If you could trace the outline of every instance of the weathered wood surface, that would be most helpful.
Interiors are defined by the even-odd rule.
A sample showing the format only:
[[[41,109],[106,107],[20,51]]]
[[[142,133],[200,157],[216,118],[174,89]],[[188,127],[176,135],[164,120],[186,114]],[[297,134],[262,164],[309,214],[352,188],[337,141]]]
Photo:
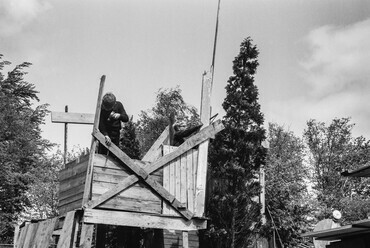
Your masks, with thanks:
[[[94,122],[94,114],[79,113],[61,112],[51,112],[51,121],[54,123],[62,123],[81,124],[93,124]]]
[[[195,157],[198,153],[196,149],[193,149],[188,151],[181,156],[176,159],[168,164],[163,168],[164,172],[163,176],[164,188],[168,190],[172,194],[190,211],[194,211],[194,204],[195,194],[194,190],[196,178],[196,174],[192,172],[196,171],[197,163],[197,157]],[[177,212],[172,209],[170,205],[165,202],[163,204],[163,214],[170,215],[179,216]],[[165,155],[178,149],[178,147],[168,146],[163,146],[163,151],[164,155]]]
[[[199,144],[205,140],[213,136],[224,128],[220,120],[201,130],[198,134],[193,136],[187,140],[175,151],[165,156],[158,160],[154,163],[150,163],[144,167],[146,171],[150,174],[155,171],[162,167],[166,164],[184,153],[188,150]],[[139,180],[135,175],[131,175],[125,179],[119,184],[114,188],[107,192],[98,199],[94,201],[89,202],[88,207],[93,208],[99,205],[103,202],[122,191],[134,184],[138,182]]]
[[[86,173],[88,164],[88,154],[79,159],[68,164],[65,169],[61,170],[59,174],[59,204],[58,208],[60,214],[64,214],[69,211],[83,207],[82,206],[82,201],[84,193],[86,177]]]
[[[63,228],[62,229],[57,246],[57,248],[70,248],[72,245],[74,241],[73,239],[74,237],[76,224],[75,221],[75,211],[71,211],[69,212],[68,212],[64,220]]]
[[[207,160],[208,154],[208,147],[209,141],[207,140],[199,145],[198,164],[197,172],[196,191],[196,203],[195,216],[201,217],[204,213],[205,196],[206,188],[206,182],[208,162]],[[200,113],[201,121],[205,127],[209,124],[211,114],[210,107],[211,107],[210,102],[211,98],[212,80],[212,75],[205,74],[203,77],[201,99],[201,104]]]
[[[129,211],[153,213],[161,213],[161,199],[147,187],[141,183],[139,183],[114,196],[101,204],[98,208]],[[114,187],[123,180],[132,174],[132,173],[123,168],[115,159],[98,154],[95,155],[92,192],[92,200],[99,199],[100,196]],[[161,182],[162,180],[162,175],[157,174],[152,177]]]
[[[92,175],[93,171],[92,170],[95,152],[98,143],[94,137],[92,137],[90,152],[88,165],[86,177],[85,184],[84,194],[82,204],[85,205],[91,198]],[[101,78],[100,82],[98,95],[97,104],[95,112],[95,116],[94,120],[93,131],[97,129],[98,129],[99,123],[100,114],[104,87],[106,77],[104,74]]]
[[[93,209],[85,209],[83,222],[87,223],[128,226],[148,228],[170,229],[177,230],[185,230],[189,231],[192,230],[205,229],[207,225],[207,221],[203,219],[193,219],[188,221],[183,218],[179,218],[156,215],[143,213],[127,212],[107,210]]]
[[[152,190],[162,198],[165,200],[185,218],[189,220],[194,215],[188,210],[171,194],[161,185],[153,179],[153,177],[149,175],[149,172],[136,163],[114,144],[107,146],[104,142],[104,136],[96,128],[93,134],[96,139],[102,144],[106,147],[122,162],[133,172],[137,178],[142,180]]]

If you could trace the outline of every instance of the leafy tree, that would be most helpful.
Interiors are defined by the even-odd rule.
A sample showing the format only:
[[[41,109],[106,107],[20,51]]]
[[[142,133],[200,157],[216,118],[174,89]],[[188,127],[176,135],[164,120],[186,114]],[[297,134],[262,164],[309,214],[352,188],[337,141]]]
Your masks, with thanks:
[[[129,121],[125,124],[121,130],[120,146],[121,150],[125,152],[127,155],[133,159],[139,159],[140,157],[140,145],[138,140],[136,136],[136,127],[133,121],[132,120],[132,116]]]
[[[44,123],[44,119],[47,112],[47,105],[41,105],[34,108],[32,103],[38,101],[37,92],[33,84],[24,81],[25,69],[30,66],[30,63],[23,63],[17,66],[5,75],[3,72],[5,66],[10,65],[10,62],[4,61],[2,55],[0,55],[0,242],[9,242],[13,234],[13,224],[16,220],[18,215],[25,207],[31,205],[27,193],[28,188],[33,179],[32,172],[38,165],[40,160],[44,155],[44,151],[52,145],[41,137],[40,125]]]
[[[215,181],[207,208],[209,216],[212,220],[207,236],[211,247],[248,247],[252,241],[258,229],[260,218],[260,205],[253,200],[260,192],[260,185],[256,180],[260,167],[265,161],[266,150],[260,144],[265,138],[265,130],[262,125],[264,120],[258,101],[258,90],[254,82],[254,75],[259,64],[257,58],[259,53],[256,46],[252,44],[251,38],[246,38],[241,44],[239,54],[233,62],[233,69],[234,75],[229,78],[226,88],[226,97],[222,105],[227,114],[222,118],[225,129],[217,135],[211,146],[209,156],[210,176]]]
[[[197,122],[199,120],[199,116],[195,107],[186,104],[181,94],[181,91],[179,87],[174,88],[166,89],[161,89],[157,92],[156,103],[152,109],[148,111],[141,111],[140,118],[137,123],[137,133],[138,139],[141,145],[141,154],[145,154],[160,135],[169,123],[169,119],[172,114],[176,120],[181,120],[190,125]]]
[[[267,157],[267,161],[265,166],[266,198],[266,205],[269,210],[266,215],[270,221],[267,222],[266,229],[271,233],[272,228],[276,228],[284,247],[296,247],[303,241],[300,236],[301,232],[307,230],[308,226],[307,216],[308,216],[310,209],[308,202],[309,197],[306,184],[309,180],[309,168],[304,164],[305,150],[304,141],[295,136],[292,132],[284,130],[284,127],[275,124],[269,123],[268,136],[269,147]]]
[[[328,218],[331,217],[332,212],[335,208],[343,212],[343,217],[340,221],[345,224],[354,220],[358,217],[367,218],[369,208],[361,208],[357,207],[364,205],[369,197],[370,189],[369,179],[347,178],[340,175],[345,170],[352,170],[362,166],[370,161],[370,142],[361,137],[356,138],[352,137],[352,129],[354,124],[350,123],[350,118],[335,118],[327,127],[325,123],[314,120],[308,121],[304,136],[311,154],[311,161],[314,171],[314,188],[317,193],[318,209],[316,214],[318,219]],[[356,216],[351,215],[358,210]],[[353,208],[357,209],[355,212]]]

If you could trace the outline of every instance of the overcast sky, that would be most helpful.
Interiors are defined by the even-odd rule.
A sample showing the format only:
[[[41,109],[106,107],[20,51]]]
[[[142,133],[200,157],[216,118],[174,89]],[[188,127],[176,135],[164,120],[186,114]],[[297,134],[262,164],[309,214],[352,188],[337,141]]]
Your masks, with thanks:
[[[199,109],[200,101],[201,75],[211,64],[217,5],[217,0],[113,0],[107,1],[99,0],[0,0],[0,53],[15,65],[25,61],[33,64],[26,79],[34,84],[39,92],[40,104],[48,102],[50,111],[64,111],[64,106],[68,104],[70,112],[94,113],[95,109],[100,77],[106,75],[105,91],[113,91],[123,103],[127,112],[137,120],[141,110],[147,110],[154,105],[156,93],[159,89],[180,86],[185,101]],[[260,51],[258,68],[255,82],[259,89],[261,109],[265,116],[265,123],[276,122],[287,127],[297,135],[301,137],[307,120],[314,118],[320,121],[330,122],[335,117],[351,117],[356,126],[352,135],[370,137],[370,0],[221,0],[220,21],[212,101],[213,113],[223,114],[222,105],[227,80],[232,74],[232,61],[239,52],[239,46],[243,39],[250,36]],[[90,147],[92,126],[69,125],[69,146]],[[44,138],[59,144],[63,144],[64,125],[52,124],[48,116],[43,134]]]

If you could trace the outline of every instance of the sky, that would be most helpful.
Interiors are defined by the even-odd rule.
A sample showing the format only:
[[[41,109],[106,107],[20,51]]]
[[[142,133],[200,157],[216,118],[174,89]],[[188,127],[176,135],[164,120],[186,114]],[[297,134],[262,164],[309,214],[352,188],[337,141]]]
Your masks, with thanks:
[[[179,86],[185,101],[199,109],[202,75],[211,66],[217,7],[218,0],[109,0],[63,0],[0,0],[0,54],[4,54],[4,59],[13,62],[9,69],[25,61],[33,64],[27,71],[26,80],[34,84],[39,93],[40,104],[49,103],[49,110],[62,112],[67,104],[70,112],[95,113],[100,77],[106,74],[105,92],[112,91],[123,104],[128,114],[137,120],[141,111],[146,111],[154,106],[156,93],[161,88],[172,88]],[[265,117],[265,126],[270,122],[278,123],[301,137],[309,119],[314,119],[328,123],[334,118],[350,117],[355,126],[352,135],[370,138],[370,0],[221,0],[214,80],[211,101],[213,114],[223,115],[222,103],[225,97],[225,87],[228,79],[232,74],[232,61],[239,52],[240,45],[244,38],[250,37],[259,50],[259,65],[255,78],[255,83],[259,90],[259,102]],[[70,124],[68,128],[68,147],[90,147],[92,126],[74,125]],[[42,129],[44,138],[63,147],[64,137],[64,125],[52,123],[49,115]]]

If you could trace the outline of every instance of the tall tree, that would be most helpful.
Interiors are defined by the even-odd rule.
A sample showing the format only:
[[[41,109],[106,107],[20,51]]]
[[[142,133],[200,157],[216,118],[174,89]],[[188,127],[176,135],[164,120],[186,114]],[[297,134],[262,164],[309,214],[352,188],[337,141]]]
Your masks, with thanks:
[[[258,48],[252,44],[252,40],[248,37],[241,43],[240,52],[233,62],[233,69],[234,75],[229,78],[226,88],[226,97],[223,103],[223,107],[227,114],[223,118],[224,130],[218,134],[212,144],[209,157],[210,176],[215,181],[208,205],[208,215],[212,218],[211,227],[208,232],[209,239],[212,247],[248,247],[258,229],[258,224],[260,220],[260,205],[252,200],[260,193],[260,184],[256,181],[260,166],[264,163],[266,152],[261,143],[265,138],[265,130],[262,125],[264,120],[258,101],[258,90],[254,82],[254,77],[258,64]]]
[[[181,89],[178,87],[175,88],[165,89],[160,89],[157,93],[156,101],[155,105],[151,110],[147,111],[142,111],[139,119],[137,122],[137,133],[138,139],[141,145],[141,155],[145,154],[146,152],[160,135],[169,123],[169,119],[172,114],[176,120],[181,120],[190,125],[197,122],[199,118],[196,108],[190,105],[186,104],[181,94]]]
[[[284,127],[269,122],[268,139],[269,146],[265,168],[266,180],[266,196],[267,216],[270,221],[267,222],[266,229],[269,233],[276,228],[280,238],[285,247],[297,247],[302,241],[300,235],[303,230],[307,230],[308,226],[307,216],[308,216],[310,209],[308,202],[309,196],[308,194],[307,183],[310,179],[308,166],[304,163],[305,153],[304,141],[297,137],[290,131],[286,131]]]
[[[344,212],[343,217],[340,221],[344,224],[354,220],[353,212],[355,207],[359,211],[357,215],[366,218],[369,209],[360,209],[358,206],[364,205],[364,201],[368,198],[370,191],[369,179],[352,179],[341,176],[341,172],[345,170],[352,170],[364,165],[370,161],[370,143],[362,137],[353,138],[352,131],[354,124],[350,122],[350,118],[335,118],[328,126],[324,123],[313,120],[308,121],[304,136],[311,154],[311,161],[314,171],[314,188],[317,193],[317,200],[319,205],[317,213],[319,219],[330,217],[334,208]]]
[[[12,226],[18,215],[25,207],[31,205],[26,193],[29,185],[32,181],[32,170],[36,168],[41,157],[43,157],[45,149],[51,146],[49,142],[41,138],[41,134],[40,125],[44,123],[44,118],[47,113],[46,105],[41,105],[34,108],[32,104],[38,101],[37,92],[34,85],[24,80],[25,70],[31,63],[23,63],[4,75],[3,68],[11,63],[3,60],[0,54],[0,241],[8,241],[12,234],[13,230]]]

